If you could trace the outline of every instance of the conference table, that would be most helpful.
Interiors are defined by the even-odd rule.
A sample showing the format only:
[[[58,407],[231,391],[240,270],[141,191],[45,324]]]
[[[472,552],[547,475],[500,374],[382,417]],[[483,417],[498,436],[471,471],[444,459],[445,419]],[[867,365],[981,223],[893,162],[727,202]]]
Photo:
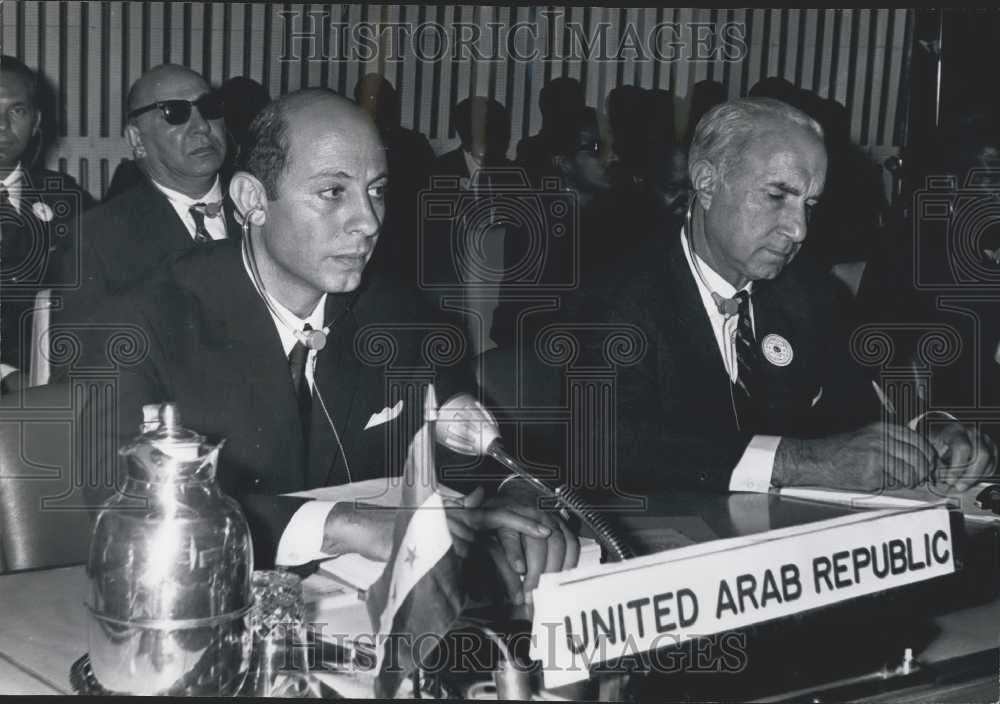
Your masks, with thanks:
[[[867,621],[897,604],[906,610],[916,603],[932,605],[924,614],[897,614],[882,624],[866,622],[870,630],[856,634],[856,641],[836,644],[842,654],[845,646],[862,652],[879,629],[908,631],[888,640],[891,649],[901,643],[911,648],[916,662],[929,669],[978,657],[995,663],[1000,641],[1000,598],[997,594],[998,521],[985,518],[966,522],[969,536],[964,582],[953,581],[915,601],[906,599],[872,600],[854,616],[843,610],[824,620],[822,609],[754,630],[750,643],[777,659],[785,657],[782,649],[802,648],[795,635],[818,639],[850,617]],[[68,678],[71,664],[87,650],[87,610],[88,582],[83,565],[12,573],[0,577],[0,694],[73,694]],[[756,533],[837,516],[854,509],[807,500],[766,494],[705,495],[680,492],[640,503],[622,500],[620,510],[613,512],[614,522],[628,535],[640,552],[653,552],[679,544]],[[943,682],[940,674],[917,688],[928,695],[913,701],[997,701],[997,666],[982,673],[981,669],[958,683]],[[748,684],[747,694],[759,699],[794,699],[797,679],[773,684],[781,691],[768,692]],[[679,696],[689,689],[684,679],[666,678],[663,685]],[[823,669],[811,671],[803,681],[818,685],[827,677]],[[845,676],[836,668],[830,668],[829,680]],[[828,652],[816,647],[816,659],[829,658]],[[768,663],[760,672],[771,678]],[[644,691],[661,692],[655,683]],[[880,664],[875,658],[870,669],[877,670]]]

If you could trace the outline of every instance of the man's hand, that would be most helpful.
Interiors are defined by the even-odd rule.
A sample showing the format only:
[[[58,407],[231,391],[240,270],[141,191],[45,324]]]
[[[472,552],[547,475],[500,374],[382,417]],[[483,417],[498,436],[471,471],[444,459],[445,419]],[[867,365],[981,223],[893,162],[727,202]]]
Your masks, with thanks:
[[[851,432],[813,439],[782,438],[776,453],[772,481],[777,486],[816,486],[846,490],[875,491],[896,486],[912,487],[924,483],[932,474],[937,463],[937,454],[933,446],[921,435],[897,424],[877,422]]]
[[[929,429],[930,440],[939,455],[939,463],[934,476],[936,487],[948,493],[960,493],[965,491],[995,468],[997,457],[996,448],[989,436],[981,433],[974,427],[964,425],[955,420],[942,424],[930,424]]]
[[[542,520],[536,520],[520,512],[501,507],[484,505],[485,492],[480,486],[470,494],[460,499],[445,499],[449,527],[455,544],[456,551],[463,557],[467,557],[469,546],[475,541],[477,533],[485,531],[506,531],[527,536],[533,539],[546,540],[553,530]]]
[[[335,505],[326,518],[322,551],[333,556],[349,553],[357,553],[374,560],[387,561],[391,555],[394,525],[400,509],[388,508],[351,502],[343,502]],[[447,520],[457,553],[465,558],[478,533],[484,531],[503,531],[517,535],[522,534],[536,540],[546,541],[553,530],[546,519],[536,519],[522,511],[495,506],[489,507],[483,506],[484,490],[480,487],[469,495],[458,499],[444,498]]]
[[[541,573],[554,572],[576,567],[579,557],[579,539],[557,512],[538,509],[539,494],[524,482],[515,480],[504,485],[499,494],[485,505],[494,511],[513,512],[529,520],[543,524],[550,530],[548,536],[513,530],[505,525],[497,530],[497,542],[491,545],[491,553],[513,604],[530,603],[531,593],[538,584]]]
[[[357,504],[353,502],[342,502],[336,504],[326,517],[322,547],[323,552],[333,556],[349,553],[357,553],[372,560],[387,561],[391,554],[394,524],[397,510],[371,505]]]

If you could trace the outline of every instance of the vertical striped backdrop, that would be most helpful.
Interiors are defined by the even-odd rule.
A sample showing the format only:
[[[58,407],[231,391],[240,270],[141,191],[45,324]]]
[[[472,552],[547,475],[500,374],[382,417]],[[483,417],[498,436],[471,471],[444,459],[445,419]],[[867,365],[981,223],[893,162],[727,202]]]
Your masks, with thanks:
[[[746,93],[760,78],[777,75],[845,104],[851,114],[853,138],[879,160],[896,151],[905,140],[907,83],[913,20],[912,10],[742,10],[426,5],[338,5],[326,3],[112,2],[0,0],[2,50],[41,70],[57,90],[59,139],[49,157],[50,166],[70,173],[96,196],[103,194],[116,163],[128,154],[122,135],[122,104],[129,85],[147,68],[166,61],[188,65],[217,85],[230,76],[245,75],[262,82],[273,96],[302,87],[324,85],[350,95],[359,76],[372,71],[383,73],[401,91],[404,124],[426,133],[439,153],[456,141],[447,124],[450,105],[472,94],[488,95],[507,105],[512,115],[513,143],[540,128],[538,93],[545,80],[561,75],[575,76],[584,84],[589,104],[602,107],[608,91],[623,83],[671,90],[675,96],[678,130],[684,129],[691,85],[706,78],[723,82],[732,98]],[[411,51],[398,52],[404,60],[394,62],[387,34],[371,61],[285,59],[293,32],[300,32],[312,13],[318,36],[332,23],[402,23],[412,26],[435,22],[450,32],[455,23],[472,23],[482,27],[484,52],[490,54],[492,23],[508,28],[520,23],[536,27],[537,40],[522,30],[518,50],[546,52],[557,60],[519,61],[504,52],[497,62],[447,56],[435,61],[418,60]],[[624,50],[619,61],[582,60],[568,57],[573,38],[564,23],[576,23],[589,38],[604,23],[612,54],[632,37],[645,38],[658,23],[707,23],[717,28],[732,22],[743,28],[746,49],[738,60],[657,60]]]

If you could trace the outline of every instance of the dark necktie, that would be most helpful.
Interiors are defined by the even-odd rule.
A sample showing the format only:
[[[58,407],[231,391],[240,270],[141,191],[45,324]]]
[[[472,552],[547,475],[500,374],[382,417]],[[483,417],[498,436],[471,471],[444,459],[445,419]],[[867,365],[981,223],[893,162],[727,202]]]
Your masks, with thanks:
[[[220,214],[221,208],[221,203],[206,203],[200,202],[192,205],[189,210],[195,224],[195,242],[202,243],[211,241],[211,237],[205,225],[205,217],[216,217]]]
[[[309,350],[301,341],[297,341],[288,355],[289,365],[298,407],[303,433],[304,447],[309,448],[309,434],[312,400],[312,394],[306,374],[306,366]],[[306,323],[304,328],[307,332],[313,328]]]
[[[737,378],[733,386],[733,399],[740,426],[744,427],[758,414],[763,400],[763,390],[760,383],[761,357],[754,333],[749,304],[749,294],[745,291],[738,291],[732,299],[737,303],[738,320],[735,337],[735,342],[737,369]]]

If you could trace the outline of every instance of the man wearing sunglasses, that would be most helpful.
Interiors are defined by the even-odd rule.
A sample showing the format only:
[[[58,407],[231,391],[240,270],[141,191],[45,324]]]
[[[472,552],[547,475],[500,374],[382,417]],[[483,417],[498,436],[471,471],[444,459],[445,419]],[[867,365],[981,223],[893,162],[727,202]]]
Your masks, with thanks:
[[[227,152],[221,95],[213,91],[203,77],[184,67],[167,64],[153,68],[136,80],[128,95],[125,137],[145,177],[141,183],[90,212],[82,225],[82,287],[66,297],[64,309],[53,316],[57,321],[77,328],[92,320],[108,296],[127,291],[148,279],[153,270],[165,259],[201,243],[238,236],[239,229],[219,173]]]

